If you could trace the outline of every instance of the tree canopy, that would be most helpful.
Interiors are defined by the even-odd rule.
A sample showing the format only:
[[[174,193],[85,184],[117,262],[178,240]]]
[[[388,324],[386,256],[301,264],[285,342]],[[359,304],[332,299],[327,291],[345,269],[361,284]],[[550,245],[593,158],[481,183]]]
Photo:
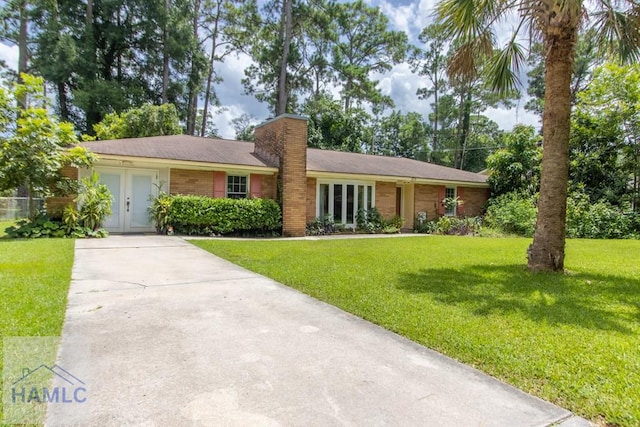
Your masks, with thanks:
[[[0,87],[0,132],[3,136],[0,140],[0,191],[14,189],[23,185],[27,186],[31,218],[35,216],[35,206],[32,199],[36,196],[46,196],[57,191],[70,190],[69,182],[61,177],[61,170],[64,165],[89,166],[95,158],[81,148],[66,151],[62,150],[77,141],[72,123],[59,122],[56,116],[50,113],[48,100],[43,91],[43,79],[24,74],[20,77],[23,83],[16,83],[11,91]],[[27,105],[20,105],[17,99],[27,99]]]

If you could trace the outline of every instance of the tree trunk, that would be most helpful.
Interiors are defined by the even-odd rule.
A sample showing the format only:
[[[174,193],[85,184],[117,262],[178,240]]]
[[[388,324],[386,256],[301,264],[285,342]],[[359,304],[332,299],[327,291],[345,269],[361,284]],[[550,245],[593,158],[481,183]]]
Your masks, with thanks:
[[[546,42],[547,54],[545,61],[545,100],[543,118],[543,152],[540,194],[538,204],[538,213],[533,241],[528,251],[528,268],[533,271],[563,271],[564,267],[567,195],[568,191],[568,161],[571,107],[571,81],[575,51],[576,34],[577,30],[575,26],[566,25],[553,36],[549,36]]]
[[[282,41],[283,45],[282,54],[280,65],[278,84],[278,99],[276,107],[276,116],[286,113],[287,101],[288,101],[287,84],[287,69],[289,52],[292,35],[292,0],[284,0],[283,5],[283,13],[282,22],[283,34]]]
[[[23,84],[21,73],[28,73],[28,19],[27,6],[28,2],[25,0],[20,3],[19,9],[19,25],[18,46],[19,50],[18,65],[18,82]],[[19,109],[27,109],[27,101],[26,96],[20,96],[17,100]]]
[[[438,145],[438,122],[439,96],[438,98],[439,86],[437,76],[434,83],[434,121],[432,150],[434,153],[437,149]]]
[[[186,132],[189,135],[195,135],[196,131],[197,111],[199,94],[201,87],[195,84],[197,72],[196,57],[198,54],[198,49],[194,48],[191,53],[191,68],[189,76],[188,89],[188,104],[187,109]],[[200,42],[199,37],[199,25],[201,0],[196,0],[193,2],[194,6],[192,27],[193,25],[193,34],[196,45]]]
[[[208,119],[208,111],[211,94],[211,87],[214,74],[214,68],[215,54],[218,35],[221,12],[222,2],[218,0],[216,15],[214,23],[214,30],[212,36],[212,43],[209,61],[209,66],[206,86],[202,120],[200,132],[200,136],[204,138],[206,131],[206,127]]]
[[[57,86],[58,92],[58,96],[60,111],[60,116],[63,121],[70,121],[69,113],[68,104],[68,99],[66,90],[66,86],[64,82],[58,82]]]
[[[34,190],[33,185],[30,181],[27,186],[28,190],[28,199],[29,219],[34,220],[36,217],[37,211],[35,207],[34,200]]]
[[[457,169],[463,169],[468,137],[470,128],[471,102],[472,102],[471,89],[469,89],[463,104],[463,113],[462,126],[460,138],[460,156],[458,161]]]
[[[162,104],[166,104],[168,101],[169,67],[168,37],[169,30],[169,26],[170,4],[170,0],[165,0],[165,12],[163,34],[163,65],[162,88]]]

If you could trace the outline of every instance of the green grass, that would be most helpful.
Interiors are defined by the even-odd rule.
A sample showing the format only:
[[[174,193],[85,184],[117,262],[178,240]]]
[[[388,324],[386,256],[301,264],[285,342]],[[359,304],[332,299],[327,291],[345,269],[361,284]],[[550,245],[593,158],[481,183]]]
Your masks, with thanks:
[[[72,268],[74,241],[69,239],[13,240],[0,239],[0,338],[15,336],[60,336],[63,323]],[[3,369],[4,354],[0,342],[0,373]],[[2,390],[0,390],[0,422],[2,419]],[[3,221],[0,225],[0,233],[6,228]]]
[[[612,241],[572,240],[567,246],[566,274],[532,274],[525,269],[528,239],[508,238],[503,239],[427,236],[395,239],[323,240],[315,241],[237,241],[205,240],[191,242],[225,258],[355,314],[490,374],[537,396],[551,401],[593,421],[629,426],[640,424],[640,241]]]
[[[15,224],[16,221],[12,220],[0,220],[0,238],[6,236],[5,229]]]

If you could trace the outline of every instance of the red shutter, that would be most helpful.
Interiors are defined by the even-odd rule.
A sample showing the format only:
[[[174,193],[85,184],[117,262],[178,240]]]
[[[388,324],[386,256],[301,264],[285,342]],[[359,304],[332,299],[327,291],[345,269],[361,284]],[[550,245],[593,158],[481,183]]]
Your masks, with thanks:
[[[253,198],[262,198],[262,186],[263,176],[259,174],[251,174],[250,177],[250,197]]]
[[[464,196],[464,188],[462,187],[457,187],[457,196],[459,200],[463,202],[463,203],[457,206],[457,216],[464,216],[465,212],[464,211],[465,207],[464,202],[465,201]]]
[[[226,197],[226,173],[224,172],[214,171],[214,181],[213,185],[214,189],[213,193],[215,198],[222,198]]]
[[[442,202],[444,199],[446,195],[446,188],[445,186],[441,186],[440,188],[439,186],[438,192],[437,209],[438,215],[442,216],[445,215],[445,208]]]

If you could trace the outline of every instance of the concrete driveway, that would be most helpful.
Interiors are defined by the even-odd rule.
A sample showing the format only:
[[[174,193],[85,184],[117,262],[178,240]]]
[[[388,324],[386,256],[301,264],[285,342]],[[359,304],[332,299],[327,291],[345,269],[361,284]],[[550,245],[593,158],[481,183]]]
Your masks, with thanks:
[[[212,255],[176,237],[148,236],[113,236],[106,239],[76,241],[75,262],[58,364],[72,371],[75,364],[88,361],[91,373],[84,380],[89,395],[82,412],[69,405],[49,405],[47,425],[142,426],[327,426],[338,425],[361,426],[547,426],[559,423],[565,426],[590,425],[568,411],[531,396],[461,364],[342,311]],[[82,343],[90,350],[80,351],[74,343]]]

